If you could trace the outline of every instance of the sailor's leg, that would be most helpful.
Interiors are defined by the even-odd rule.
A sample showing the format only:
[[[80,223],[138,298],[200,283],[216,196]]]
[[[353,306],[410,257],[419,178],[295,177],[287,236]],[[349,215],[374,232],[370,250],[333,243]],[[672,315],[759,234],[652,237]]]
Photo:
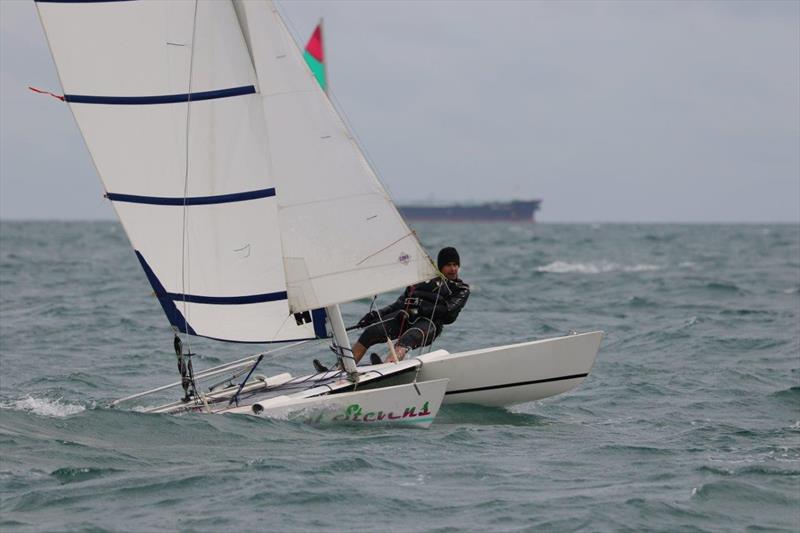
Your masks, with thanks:
[[[376,344],[386,342],[390,339],[394,338],[398,335],[402,319],[402,311],[391,318],[385,318],[383,323],[374,324],[366,328],[362,333],[358,340],[352,348],[355,361],[357,364],[365,353],[368,348]]]
[[[437,335],[437,329],[434,323],[428,319],[423,317],[415,321],[413,325],[398,338],[395,346],[395,350],[398,360],[402,360],[409,351],[423,346],[430,345]],[[389,360],[394,359],[390,356]]]
[[[356,365],[361,359],[366,351],[367,347],[358,340],[352,347],[352,351]]]
[[[390,353],[390,354],[387,358],[386,362],[398,362],[403,360],[408,351],[407,347],[397,344],[394,347],[394,354],[396,358]]]

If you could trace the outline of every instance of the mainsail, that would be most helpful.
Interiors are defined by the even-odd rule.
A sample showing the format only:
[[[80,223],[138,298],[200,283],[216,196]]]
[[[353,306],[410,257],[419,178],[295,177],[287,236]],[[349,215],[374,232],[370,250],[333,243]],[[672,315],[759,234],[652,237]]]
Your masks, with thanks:
[[[309,338],[325,334],[322,313],[316,313],[318,320],[298,325],[288,310],[278,228],[275,184],[269,174],[264,148],[267,134],[255,75],[231,2],[219,2],[48,2],[40,0],[37,5],[66,96],[109,197],[171,323],[178,330],[224,340],[259,342]]]
[[[105,189],[170,322],[179,331],[228,341],[267,342],[326,336],[322,307],[400,287],[436,275],[435,269],[373,173],[339,117],[315,81],[270,1],[199,0],[195,2],[143,1],[110,2],[37,0],[37,5],[67,101],[77,121]]]

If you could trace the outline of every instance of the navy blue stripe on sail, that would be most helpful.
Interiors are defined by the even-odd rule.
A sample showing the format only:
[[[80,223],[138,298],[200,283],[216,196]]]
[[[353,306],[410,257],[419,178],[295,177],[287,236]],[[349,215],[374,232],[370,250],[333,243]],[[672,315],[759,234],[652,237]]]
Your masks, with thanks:
[[[268,302],[286,300],[288,297],[286,290],[277,292],[242,296],[230,296],[226,297],[208,296],[174,293],[164,293],[163,296],[174,301],[181,302],[185,301],[189,303],[220,305],[237,305],[261,303]]]
[[[170,323],[174,327],[180,332],[196,335],[195,331],[188,323],[173,301],[162,296],[167,292],[149,265],[139,251],[134,250],[139,261]]]
[[[269,344],[279,342],[306,340],[312,340],[316,338],[320,338],[315,326],[316,337],[309,338],[272,339],[245,341],[212,337],[205,335],[199,335],[187,322],[175,303],[182,301],[182,294],[168,293],[140,252],[134,250],[139,261],[171,325],[180,332],[224,342],[251,344]],[[198,297],[187,295],[187,302],[209,299],[214,297]],[[271,293],[276,296],[281,295],[284,297],[278,299],[286,299],[286,292],[281,293]],[[220,298],[220,300],[230,300],[238,298],[253,298],[255,297],[246,297]],[[255,299],[260,299],[268,295],[257,295]],[[316,317],[317,310],[311,313]],[[221,303],[219,302],[200,302],[204,303]],[[325,330],[323,321],[322,330]],[[233,303],[243,303],[241,302],[229,302]]]
[[[37,3],[100,3],[119,2],[136,1],[134,0],[33,0]]]
[[[147,105],[158,104],[181,103],[223,98],[252,94],[256,92],[254,85],[209,91],[167,95],[143,96],[105,96],[83,95],[65,94],[64,97],[67,102],[75,103],[94,104],[121,105]]]
[[[106,193],[105,197],[112,201],[155,205],[178,206],[182,206],[207,205],[245,201],[270,197],[275,196],[276,193],[275,188],[268,188],[259,190],[221,195],[197,197],[157,197],[112,193]]]
[[[326,313],[325,309],[315,309],[311,311],[313,325],[316,338],[327,338],[328,336],[326,325]]]
[[[183,327],[182,316],[175,306],[174,302],[181,302],[220,305],[241,305],[285,300],[289,297],[286,291],[281,291],[254,295],[217,297],[167,292],[165,288],[160,282],[140,252],[135,251],[138,258],[155,292],[172,324],[178,327]]]

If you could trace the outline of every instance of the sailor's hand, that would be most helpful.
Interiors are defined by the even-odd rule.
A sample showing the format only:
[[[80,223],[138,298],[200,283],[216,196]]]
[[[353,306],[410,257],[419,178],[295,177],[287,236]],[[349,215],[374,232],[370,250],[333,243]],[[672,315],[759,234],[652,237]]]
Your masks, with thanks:
[[[437,301],[438,297],[438,294],[433,292],[421,290],[418,290],[414,293],[418,300],[428,301],[433,303]]]
[[[372,310],[362,317],[356,325],[361,328],[366,327],[378,321],[379,317],[377,310]]]

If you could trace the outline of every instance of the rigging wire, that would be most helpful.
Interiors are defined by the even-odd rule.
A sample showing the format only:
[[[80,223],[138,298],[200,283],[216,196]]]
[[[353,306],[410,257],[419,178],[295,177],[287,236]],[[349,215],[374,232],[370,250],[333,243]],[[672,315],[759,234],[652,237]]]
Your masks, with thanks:
[[[378,317],[380,323],[382,327],[387,340],[387,343],[391,343],[392,341],[389,336],[389,334],[382,316],[381,315],[380,311],[376,306],[375,310]],[[370,305],[370,312],[372,311],[376,301],[378,295],[374,295],[372,301]]]
[[[187,206],[189,175],[190,148],[191,100],[193,69],[195,50],[196,31],[197,27],[198,0],[194,1],[192,32],[188,78],[185,137],[185,164],[182,215],[181,271],[181,287],[184,324],[184,332],[187,348],[185,368],[188,373],[188,380],[196,397],[199,392],[195,382],[192,361],[192,355],[188,323],[189,314],[186,297],[187,293],[187,270],[190,266],[186,259],[189,252],[189,245],[187,237],[188,229],[188,211]],[[184,361],[182,352],[178,357],[180,362]],[[182,373],[184,367],[179,363]]]
[[[187,206],[189,175],[190,145],[191,107],[191,97],[195,44],[197,24],[198,0],[195,0],[193,16],[192,37],[190,49],[190,57],[188,78],[186,118],[185,137],[185,165],[182,216],[181,273],[182,301],[183,305],[184,325],[184,332],[188,338],[188,311],[186,297],[186,282],[188,263],[186,260],[189,245],[187,241],[188,225],[188,211]]]
[[[430,325],[427,329],[427,333],[423,331],[423,342],[420,347],[418,355],[421,355],[425,353],[430,353],[432,349],[433,342],[434,342],[438,333],[438,329],[434,323],[430,319],[430,323],[433,324],[435,329],[434,334],[434,338],[428,346],[427,344],[428,351],[426,352],[424,350],[426,346],[426,342],[428,333],[430,333]],[[442,288],[442,286],[447,286],[446,278],[445,280],[440,280],[441,285],[439,286],[434,304],[433,310],[431,314],[431,319],[434,317],[438,303]]]

